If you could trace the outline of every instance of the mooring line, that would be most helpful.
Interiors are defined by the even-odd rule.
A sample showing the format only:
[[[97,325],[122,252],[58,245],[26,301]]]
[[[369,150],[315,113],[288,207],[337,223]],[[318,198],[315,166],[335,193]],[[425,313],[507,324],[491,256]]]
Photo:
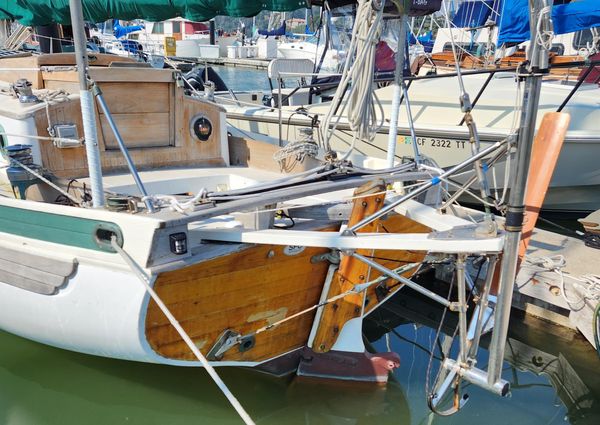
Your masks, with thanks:
[[[116,237],[112,236],[111,245],[115,250],[125,261],[143,284],[146,290],[159,307],[170,323],[177,331],[181,337],[196,357],[202,364],[213,380],[226,397],[244,422],[246,425],[255,425],[255,423],[224,382],[217,373],[213,366],[212,367],[206,358],[195,345],[192,340],[157,294],[150,285],[150,280],[143,270],[116,241]]]

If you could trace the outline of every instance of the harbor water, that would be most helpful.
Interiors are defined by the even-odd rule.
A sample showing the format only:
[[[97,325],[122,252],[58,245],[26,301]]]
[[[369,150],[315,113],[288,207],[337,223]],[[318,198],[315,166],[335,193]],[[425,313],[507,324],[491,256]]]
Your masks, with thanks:
[[[364,333],[367,346],[375,352],[394,351],[401,356],[401,366],[391,375],[388,385],[359,384],[291,377],[278,378],[250,370],[235,368],[219,369],[220,375],[258,424],[346,425],[511,424],[600,424],[600,361],[595,351],[579,333],[527,316],[513,314],[502,377],[511,383],[510,397],[501,398],[471,385],[463,385],[470,398],[462,411],[451,417],[433,416],[426,405],[427,374],[434,376],[439,366],[436,333],[441,312],[404,289],[365,322]],[[102,425],[135,424],[145,425],[240,424],[241,420],[204,370],[196,368],[172,367],[101,358],[62,350],[34,342],[0,331],[0,425]],[[249,69],[215,67],[231,90],[269,90],[265,71]],[[483,369],[487,363],[487,341],[483,340],[477,366]],[[452,335],[456,318],[450,313],[441,331]]]
[[[503,376],[512,383],[511,397],[501,398],[472,386],[466,386],[470,399],[462,411],[452,417],[434,417],[427,408],[424,388],[430,347],[434,346],[436,329],[410,322],[402,315],[407,303],[398,296],[365,324],[366,338],[374,338],[372,347],[379,351],[393,350],[400,354],[403,363],[392,375],[387,386],[273,377],[250,370],[227,368],[219,370],[224,380],[258,424],[340,425],[345,424],[470,424],[600,424],[600,362],[591,346],[578,334],[529,317],[513,319]],[[0,332],[0,423],[4,425],[95,425],[142,424],[146,425],[237,424],[242,422],[203,369],[162,366],[107,359],[60,350]],[[483,351],[478,364],[485,365],[487,352]],[[391,326],[391,332],[380,333],[387,326]]]

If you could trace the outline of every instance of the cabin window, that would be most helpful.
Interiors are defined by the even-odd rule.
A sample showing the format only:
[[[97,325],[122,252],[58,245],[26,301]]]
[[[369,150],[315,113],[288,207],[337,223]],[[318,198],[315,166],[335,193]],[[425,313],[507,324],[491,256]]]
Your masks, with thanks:
[[[172,32],[173,34],[177,34],[181,33],[181,22],[175,21],[177,22],[172,22]]]
[[[196,22],[185,22],[185,30],[186,34],[205,33],[208,31],[208,26],[202,23]]]
[[[588,43],[592,46],[593,39],[593,35],[591,30],[587,29],[576,33],[573,39],[573,48],[577,50],[584,48],[587,48]]]
[[[555,53],[558,55],[563,55],[565,50],[565,48],[563,44],[561,43],[553,43],[550,49],[550,52]]]
[[[164,23],[162,22],[157,22],[159,23],[154,23],[152,30],[152,34],[164,34]]]
[[[486,52],[487,47],[487,43],[473,42],[456,42],[455,45],[457,49],[457,53],[464,52],[476,56],[483,56]],[[446,52],[452,52],[452,43],[449,42],[444,44],[443,51]],[[491,52],[495,51],[496,47],[494,43],[491,43],[490,46]]]

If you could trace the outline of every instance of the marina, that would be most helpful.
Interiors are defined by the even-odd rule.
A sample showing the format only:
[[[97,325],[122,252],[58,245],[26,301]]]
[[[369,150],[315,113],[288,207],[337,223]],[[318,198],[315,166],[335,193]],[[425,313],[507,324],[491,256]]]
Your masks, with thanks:
[[[405,0],[401,2],[333,0],[235,1],[213,7],[201,0],[178,3],[156,0],[116,5],[110,0],[62,0],[48,8],[34,7],[45,0],[26,0],[0,10],[0,347],[0,422],[19,425],[65,423],[114,423],[457,423],[596,423],[600,417],[600,268],[600,182],[597,91],[600,78],[600,6],[591,0]]]

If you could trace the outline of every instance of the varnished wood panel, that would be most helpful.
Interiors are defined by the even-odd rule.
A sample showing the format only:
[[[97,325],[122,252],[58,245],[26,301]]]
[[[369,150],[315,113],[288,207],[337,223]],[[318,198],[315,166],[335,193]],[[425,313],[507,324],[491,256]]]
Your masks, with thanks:
[[[284,246],[249,246],[240,251],[179,270],[163,273],[156,279],[155,290],[203,353],[207,353],[222,332],[228,328],[244,335],[275,321],[291,315],[318,303],[329,264],[325,262],[311,263],[311,257],[327,251],[321,248],[308,248],[296,255],[288,256],[283,253]],[[255,347],[243,353],[236,346],[226,353],[222,360],[255,361],[264,360],[305,345],[313,322],[314,311],[257,335]],[[193,360],[194,356],[152,301],[148,308],[146,319],[146,336],[150,345],[159,354],[168,358]]]
[[[170,90],[170,83],[164,83],[140,82],[133,84],[126,84],[110,82],[100,84],[105,101],[110,107],[111,114],[146,113],[163,113],[170,110],[169,102]]]
[[[326,352],[330,350],[337,339],[339,333],[346,322],[361,315],[365,294],[350,294],[324,307],[313,343],[312,349],[317,352]],[[333,278],[327,295],[328,299],[346,292],[352,289],[359,284],[363,284],[369,281],[369,266],[351,256],[343,256],[338,269]],[[385,196],[385,185],[382,181],[367,184],[355,190],[354,195],[361,197],[354,200],[348,226],[351,227],[365,218],[379,211],[383,207]],[[375,221],[357,230],[357,233],[376,231],[379,220]],[[356,251],[360,255],[371,255],[373,251],[361,249]]]
[[[354,310],[362,306],[363,296],[351,295],[336,302],[325,306],[322,317],[322,323],[313,343],[313,350],[324,352],[329,351],[337,339],[339,333],[333,331],[336,326],[339,332],[347,320],[360,316],[360,310]],[[382,273],[355,261],[354,263],[348,263],[354,270],[337,271],[334,276],[328,298],[349,289],[355,284],[377,279]],[[361,254],[388,268],[393,269],[412,263],[421,263],[427,253],[420,251],[392,250],[375,250],[367,253],[363,252]],[[379,233],[428,233],[432,230],[424,225],[403,216],[393,214],[378,222],[371,231]],[[375,286],[369,287],[366,292],[364,301],[364,315],[380,305],[380,295],[389,296],[402,288],[394,279],[388,279],[380,284],[384,290],[378,294]],[[405,277],[410,277],[416,269],[401,274]],[[354,279],[358,272],[359,279]],[[364,279],[359,278],[363,272]],[[339,281],[344,276],[344,282]],[[345,284],[342,291],[341,286]]]
[[[130,148],[130,154],[138,169],[148,169],[162,167],[225,165],[221,154],[220,127],[220,117],[221,109],[216,105],[197,100],[183,95],[182,90],[171,83],[165,101],[163,113],[153,114],[162,121],[150,121],[138,115],[141,120],[133,123],[121,113],[115,117],[120,131],[127,143],[146,143],[145,147]],[[87,177],[88,172],[84,148],[58,149],[48,141],[40,141],[40,148],[44,167],[60,177],[69,178]],[[110,129],[104,118],[97,112],[97,122],[102,168],[105,173],[127,170],[127,166],[122,153],[117,149]],[[50,115],[53,124],[66,123],[76,124],[80,136],[84,136],[79,101],[71,101],[50,106]],[[213,133],[207,142],[200,142],[191,135],[189,128],[191,119],[200,112],[209,118],[213,125]],[[34,114],[38,135],[48,136],[48,122],[44,109]],[[135,134],[136,128],[140,131],[141,136]],[[166,115],[170,108],[174,108],[173,112]],[[107,105],[112,109],[113,101]]]
[[[4,69],[0,73],[0,80],[8,81],[13,83],[20,78],[27,78],[32,84],[32,89],[41,89],[45,88],[43,73],[38,68],[42,66],[75,66],[76,62],[74,53],[62,53],[60,54],[30,55],[26,55],[19,57],[4,58],[0,59],[0,69]],[[108,66],[112,62],[136,62],[130,58],[120,57],[113,55],[95,54],[89,56],[90,65],[100,67]],[[76,71],[70,71],[70,75],[75,75],[75,79],[71,80],[77,82]],[[8,70],[15,67],[16,71]]]
[[[170,115],[167,111],[163,113],[122,113],[113,115],[113,119],[127,147],[132,148],[159,146],[168,146],[171,144],[170,135],[170,126],[171,124]],[[104,137],[104,141],[105,149],[119,150],[118,144],[105,115],[100,113],[100,120]]]

